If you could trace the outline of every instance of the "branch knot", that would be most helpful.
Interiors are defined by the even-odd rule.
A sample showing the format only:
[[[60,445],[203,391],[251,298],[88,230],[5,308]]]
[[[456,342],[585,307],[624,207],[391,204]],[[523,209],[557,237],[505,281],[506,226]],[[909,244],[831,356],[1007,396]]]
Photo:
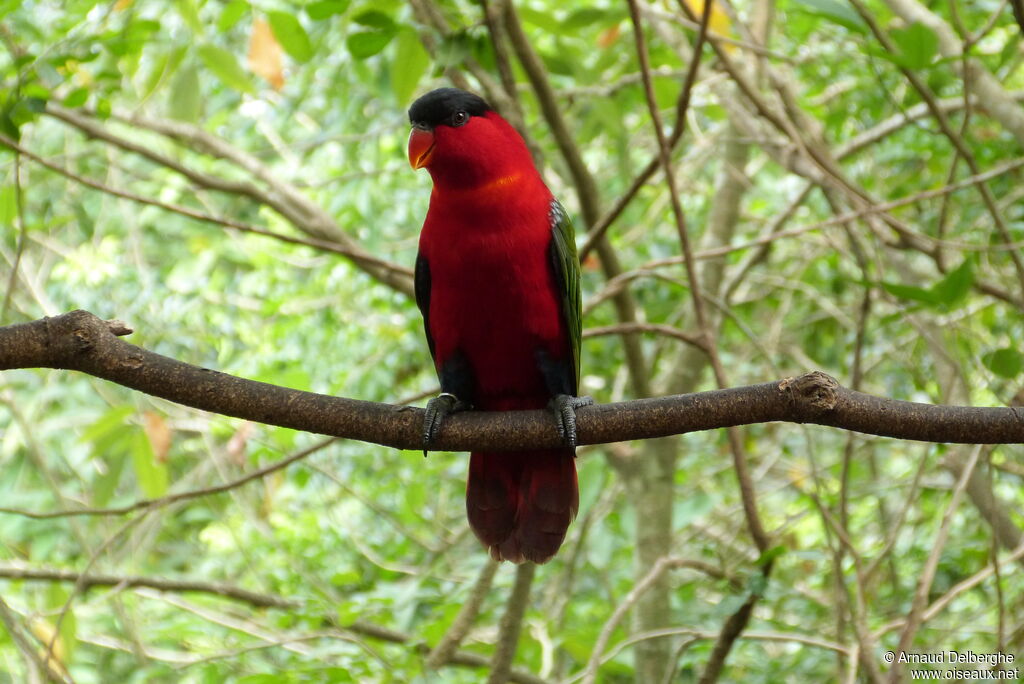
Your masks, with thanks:
[[[79,328],[71,332],[76,343],[77,351],[80,353],[86,353],[90,351],[94,348],[95,344],[90,330],[83,328]]]
[[[820,371],[814,371],[794,378],[787,378],[779,382],[778,387],[779,391],[786,393],[791,402],[799,409],[807,412],[811,415],[819,415],[834,410],[838,401],[839,385],[835,379],[827,374]]]

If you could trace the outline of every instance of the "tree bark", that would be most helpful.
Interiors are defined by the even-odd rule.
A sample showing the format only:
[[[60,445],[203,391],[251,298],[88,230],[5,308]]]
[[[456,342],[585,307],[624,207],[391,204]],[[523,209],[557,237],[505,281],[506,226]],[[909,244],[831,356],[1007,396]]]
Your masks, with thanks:
[[[187,406],[272,425],[403,449],[422,450],[423,409],[318,394],[252,381],[177,361],[122,341],[117,336],[132,332],[121,321],[104,321],[89,312],[75,311],[26,323],[0,327],[0,370],[19,368],[51,368],[76,370]],[[583,445],[662,437],[696,431],[774,421],[818,424],[882,436],[923,441],[970,444],[1024,443],[1024,412],[1014,407],[980,407],[933,405],[889,399],[848,390],[826,374],[817,371],[793,378],[742,387],[597,405],[577,410],[577,443]],[[466,411],[449,417],[430,448],[448,451],[517,451],[565,446],[548,411],[538,410],[501,412]]]

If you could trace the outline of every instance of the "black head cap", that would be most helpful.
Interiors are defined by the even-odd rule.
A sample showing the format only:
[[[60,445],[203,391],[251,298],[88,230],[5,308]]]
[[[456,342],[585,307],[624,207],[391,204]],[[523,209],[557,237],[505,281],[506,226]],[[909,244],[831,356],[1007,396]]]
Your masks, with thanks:
[[[431,127],[449,123],[455,113],[461,111],[465,112],[470,116],[482,116],[491,109],[487,102],[477,95],[455,88],[441,88],[429,92],[417,99],[409,109],[410,124]]]

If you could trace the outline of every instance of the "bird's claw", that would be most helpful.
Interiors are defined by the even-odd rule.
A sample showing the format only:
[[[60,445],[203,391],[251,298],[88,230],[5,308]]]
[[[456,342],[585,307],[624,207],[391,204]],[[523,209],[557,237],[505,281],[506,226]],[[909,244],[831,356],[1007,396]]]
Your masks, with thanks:
[[[445,418],[450,414],[470,408],[469,404],[458,399],[454,394],[444,392],[429,400],[425,410],[425,417],[422,435],[424,457],[426,457],[428,449],[436,437]]]
[[[555,415],[557,429],[560,436],[569,446],[575,447],[577,442],[576,425],[576,409],[594,404],[594,399],[589,396],[573,396],[565,394],[560,394],[553,397],[547,406]]]

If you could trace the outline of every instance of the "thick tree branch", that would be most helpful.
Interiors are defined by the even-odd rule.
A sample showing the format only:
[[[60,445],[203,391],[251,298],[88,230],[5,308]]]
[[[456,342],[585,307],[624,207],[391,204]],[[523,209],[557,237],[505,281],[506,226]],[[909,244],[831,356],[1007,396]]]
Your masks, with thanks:
[[[269,424],[402,449],[421,450],[422,409],[311,393],[248,380],[177,361],[124,342],[115,335],[129,333],[122,323],[104,321],[89,312],[77,311],[0,328],[0,370],[41,367],[76,370],[190,407]],[[934,405],[888,399],[845,389],[825,373],[813,372],[798,377],[749,386],[599,405],[578,410],[579,444],[600,444],[772,421],[811,423],[893,438],[952,443],[1024,443],[1024,411],[1014,407],[977,407]],[[469,411],[448,418],[433,446],[438,450],[462,451],[479,450],[511,451],[562,446],[555,426],[546,410],[491,413]]]

